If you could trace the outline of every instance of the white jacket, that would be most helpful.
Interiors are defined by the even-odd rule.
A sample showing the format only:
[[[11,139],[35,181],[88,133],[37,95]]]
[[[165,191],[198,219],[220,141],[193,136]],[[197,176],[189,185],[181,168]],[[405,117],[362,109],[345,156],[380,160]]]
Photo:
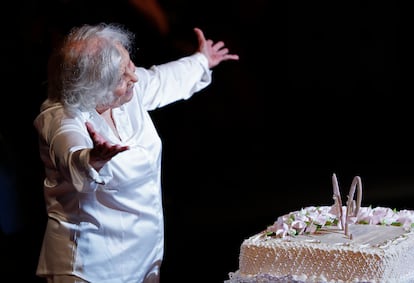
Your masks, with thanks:
[[[42,105],[41,112],[34,122],[40,138],[40,154],[45,166],[44,193],[48,217],[47,227],[45,233],[37,270],[39,276],[50,274],[72,274],[90,282],[105,283],[143,282],[150,271],[161,264],[164,246],[164,232],[161,184],[161,158],[162,144],[148,112],[176,101],[188,98],[211,83],[211,74],[207,60],[201,53],[196,54],[148,69],[136,68],[138,80],[134,87],[134,96],[131,101],[113,110],[113,118],[121,139],[117,138],[103,119],[96,111],[68,114],[61,104],[52,103],[47,99]],[[88,152],[93,145],[85,125],[86,120],[91,122],[94,128],[111,143],[125,145],[131,148],[117,155],[98,172],[88,165]],[[82,153],[77,157],[71,153],[81,149]]]

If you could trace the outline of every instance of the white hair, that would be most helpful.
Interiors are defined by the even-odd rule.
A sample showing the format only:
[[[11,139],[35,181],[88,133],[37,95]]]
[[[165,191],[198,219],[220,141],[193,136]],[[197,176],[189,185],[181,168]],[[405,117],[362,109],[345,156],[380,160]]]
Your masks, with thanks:
[[[129,52],[131,51],[134,35],[129,31],[119,25],[102,23],[97,25],[85,25],[73,28],[63,41],[62,45],[51,58],[51,62],[48,79],[48,98],[59,101],[69,108],[77,108],[83,110],[91,110],[99,106],[109,105],[115,98],[113,92],[118,85],[122,75],[120,71],[121,55],[119,49],[120,44]]]

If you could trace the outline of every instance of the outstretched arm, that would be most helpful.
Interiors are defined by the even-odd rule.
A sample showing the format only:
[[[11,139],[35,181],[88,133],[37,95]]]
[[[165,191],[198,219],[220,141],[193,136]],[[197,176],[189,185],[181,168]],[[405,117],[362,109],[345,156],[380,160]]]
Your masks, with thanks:
[[[210,39],[206,39],[202,30],[198,28],[193,28],[197,36],[198,42],[198,51],[206,56],[208,60],[208,64],[210,69],[218,65],[223,61],[230,60],[239,60],[239,56],[236,54],[230,54],[228,48],[226,48],[223,41],[214,42]]]

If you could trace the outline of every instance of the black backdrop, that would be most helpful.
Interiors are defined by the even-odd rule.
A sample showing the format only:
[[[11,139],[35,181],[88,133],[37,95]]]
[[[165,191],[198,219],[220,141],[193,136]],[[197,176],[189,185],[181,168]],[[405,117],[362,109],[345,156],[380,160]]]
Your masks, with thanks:
[[[363,205],[377,205],[414,209],[413,194],[411,119],[409,96],[407,30],[404,12],[406,8],[397,4],[301,3],[292,1],[286,6],[277,6],[269,0],[253,1],[209,1],[203,5],[190,0],[160,1],[170,18],[170,33],[163,38],[139,14],[128,8],[126,1],[76,1],[24,1],[11,3],[5,13],[12,17],[3,18],[2,69],[4,107],[1,113],[1,129],[8,145],[1,149],[13,156],[12,167],[16,169],[17,205],[22,228],[9,234],[3,232],[1,244],[3,261],[2,274],[9,274],[27,282],[39,282],[34,273],[45,222],[41,185],[42,167],[38,158],[36,137],[32,122],[45,95],[45,77],[47,56],[55,39],[75,24],[114,21],[124,24],[136,33],[139,50],[134,58],[137,65],[149,66],[187,54],[197,46],[192,27],[198,26],[213,40],[224,40],[231,51],[240,55],[240,62],[225,62],[213,71],[213,84],[187,101],[179,102],[153,112],[153,117],[164,143],[163,186],[166,231],[165,260],[162,269],[162,282],[223,282],[228,273],[237,269],[239,247],[243,239],[263,229],[281,214],[308,205],[332,203],[331,174],[337,173],[343,197],[348,192],[353,176],[360,175],[363,182]]]

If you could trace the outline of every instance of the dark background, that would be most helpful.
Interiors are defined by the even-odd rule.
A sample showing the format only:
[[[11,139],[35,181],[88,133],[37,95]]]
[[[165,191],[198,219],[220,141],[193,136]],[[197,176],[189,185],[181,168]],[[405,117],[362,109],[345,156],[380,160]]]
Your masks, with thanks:
[[[214,70],[212,84],[189,100],[173,104],[152,113],[164,145],[163,186],[166,232],[165,259],[162,268],[161,282],[223,282],[238,266],[239,247],[243,239],[262,230],[280,215],[310,205],[328,205],[333,202],[331,176],[337,174],[343,200],[355,175],[361,176],[363,185],[363,205],[385,206],[414,209],[414,186],[411,122],[413,116],[409,99],[412,88],[408,74],[410,57],[407,42],[410,35],[404,15],[406,8],[399,3],[376,4],[360,3],[304,3],[292,1],[286,6],[279,6],[270,0],[250,1],[213,1],[201,2],[186,0],[160,1],[170,20],[170,32],[162,37],[139,12],[131,9],[126,1],[26,1],[12,2],[2,10],[1,78],[3,82],[2,109],[1,114],[2,158],[18,194],[2,196],[2,217],[13,221],[8,230],[3,228],[0,245],[2,261],[1,273],[26,282],[41,282],[34,274],[46,220],[42,191],[42,166],[39,160],[36,136],[32,123],[45,96],[46,65],[48,55],[55,41],[73,25],[106,21],[120,22],[137,34],[138,51],[134,56],[136,65],[149,66],[190,54],[196,47],[196,38],[192,28],[199,26],[208,38],[223,40],[232,52],[240,55],[240,61],[225,62]]]

